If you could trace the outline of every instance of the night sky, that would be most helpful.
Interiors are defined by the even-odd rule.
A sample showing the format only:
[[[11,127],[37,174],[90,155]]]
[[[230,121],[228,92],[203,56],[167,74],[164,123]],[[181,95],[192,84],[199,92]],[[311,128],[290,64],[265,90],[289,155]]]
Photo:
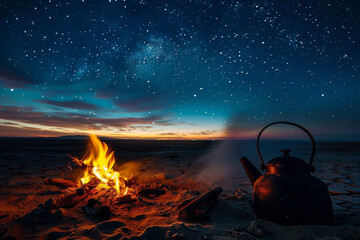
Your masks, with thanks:
[[[261,128],[272,121],[281,120],[293,121],[305,126],[314,134],[316,139],[327,140],[360,140],[360,12],[359,1],[194,1],[118,0],[82,0],[16,1],[0,1],[0,136],[51,136],[95,134],[120,138],[185,139],[253,138]],[[285,130],[280,134],[274,134],[273,138],[289,135]]]

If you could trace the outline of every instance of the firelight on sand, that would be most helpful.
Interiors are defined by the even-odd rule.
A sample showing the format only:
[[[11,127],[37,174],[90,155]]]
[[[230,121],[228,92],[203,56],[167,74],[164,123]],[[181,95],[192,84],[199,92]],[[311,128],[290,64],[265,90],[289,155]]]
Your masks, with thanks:
[[[115,163],[114,151],[110,150],[106,143],[102,142],[96,135],[92,134],[90,136],[90,141],[86,152],[83,158],[80,160],[76,158],[74,160],[75,163],[84,168],[84,176],[80,179],[82,186],[91,182],[91,181],[98,182],[98,188],[115,188],[118,194],[126,195],[128,191],[125,181],[126,181],[132,178],[132,174],[122,173],[114,170],[113,167]]]

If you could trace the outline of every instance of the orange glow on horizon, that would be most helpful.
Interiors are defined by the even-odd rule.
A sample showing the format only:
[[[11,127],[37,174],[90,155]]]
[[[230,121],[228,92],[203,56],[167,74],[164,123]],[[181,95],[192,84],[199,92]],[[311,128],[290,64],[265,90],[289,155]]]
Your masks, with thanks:
[[[26,123],[17,121],[0,119],[0,137],[56,137],[78,135],[82,135],[87,136],[93,134],[103,137],[107,137],[117,139],[153,140],[255,140],[261,127],[260,125],[258,129],[241,130],[235,129],[223,129],[219,126],[217,130],[214,126],[206,126],[213,128],[210,130],[205,128],[207,127],[182,125],[160,126],[146,125],[152,128],[140,129],[142,128],[136,129],[136,127],[128,129],[126,127],[122,128],[106,127],[98,129],[87,128],[81,129],[70,127],[63,127],[49,126],[41,124]],[[301,139],[302,135],[295,131],[291,132],[286,130],[274,131],[270,130],[264,137],[264,139],[287,139],[292,138],[297,139]]]
[[[161,140],[203,140],[224,139],[224,132],[221,130],[215,130],[208,134],[203,134],[204,129],[194,128],[190,128],[186,125],[186,130],[178,127],[180,126],[170,127],[166,127],[169,129],[159,129],[155,128],[150,130],[130,130],[128,131],[103,128],[105,129],[79,129],[68,127],[61,127],[49,126],[38,124],[25,123],[16,121],[7,121],[5,122],[0,119],[0,136],[7,137],[56,137],[72,135],[86,135],[95,134],[98,136],[120,139],[138,139]]]

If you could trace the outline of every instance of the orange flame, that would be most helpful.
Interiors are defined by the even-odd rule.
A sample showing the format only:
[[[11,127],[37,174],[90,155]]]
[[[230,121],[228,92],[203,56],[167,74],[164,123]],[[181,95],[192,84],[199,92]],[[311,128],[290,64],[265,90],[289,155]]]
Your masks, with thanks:
[[[117,171],[114,171],[113,168],[115,161],[114,152],[109,150],[107,144],[99,140],[96,135],[92,134],[90,137],[90,142],[86,153],[82,160],[78,161],[82,164],[80,165],[86,166],[84,173],[84,176],[80,179],[82,184],[88,184],[92,179],[96,178],[100,180],[98,187],[105,188],[112,188],[116,189],[117,193],[120,194],[126,195],[128,191],[128,187],[125,185],[125,181],[130,179],[132,176],[121,174]]]

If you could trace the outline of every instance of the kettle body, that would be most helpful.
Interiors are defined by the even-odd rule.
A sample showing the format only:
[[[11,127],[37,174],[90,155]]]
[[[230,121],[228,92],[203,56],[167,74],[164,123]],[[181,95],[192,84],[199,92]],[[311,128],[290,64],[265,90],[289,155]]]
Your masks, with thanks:
[[[253,195],[253,209],[256,216],[271,221],[286,225],[294,225],[303,224],[307,225],[316,224],[330,224],[333,219],[333,213],[332,204],[328,189],[324,182],[310,173],[316,169],[312,165],[313,158],[316,150],[315,141],[309,132],[299,125],[288,122],[275,122],[264,127],[258,136],[257,145],[260,158],[262,162],[261,168],[266,171],[263,176],[259,170],[258,171],[246,157],[240,159],[250,180],[254,186]],[[309,135],[313,145],[313,149],[310,164],[301,159],[289,155],[290,150],[282,150],[283,156],[272,159],[265,165],[260,152],[259,143],[259,139],[262,132],[269,126],[280,123],[293,125],[301,128]]]

